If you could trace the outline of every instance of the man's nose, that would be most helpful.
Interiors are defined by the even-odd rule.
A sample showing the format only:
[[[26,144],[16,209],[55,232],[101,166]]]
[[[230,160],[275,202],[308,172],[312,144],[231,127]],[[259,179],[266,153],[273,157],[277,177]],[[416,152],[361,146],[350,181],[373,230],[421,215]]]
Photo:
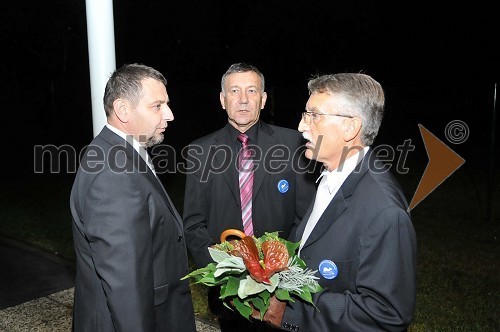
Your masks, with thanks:
[[[174,116],[172,111],[168,105],[166,105],[166,106],[163,110],[162,119],[166,120],[167,121],[172,121],[174,120]]]
[[[299,123],[298,130],[299,132],[303,132],[307,130],[308,125],[306,123],[302,117]]]
[[[247,103],[248,102],[248,98],[246,93],[244,92],[243,91],[240,95],[239,102],[245,104],[243,103]]]

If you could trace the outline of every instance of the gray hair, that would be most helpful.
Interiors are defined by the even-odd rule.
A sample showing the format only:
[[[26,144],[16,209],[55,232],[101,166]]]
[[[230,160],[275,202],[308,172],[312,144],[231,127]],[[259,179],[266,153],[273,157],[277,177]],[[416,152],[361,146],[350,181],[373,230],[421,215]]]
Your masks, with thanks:
[[[243,63],[236,63],[231,65],[222,77],[221,84],[221,91],[224,95],[225,93],[225,85],[226,77],[231,74],[236,73],[242,73],[252,71],[256,73],[259,77],[261,82],[261,92],[262,94],[265,90],[265,81],[264,76],[257,67],[254,66],[249,64]]]
[[[359,73],[339,73],[337,74],[325,75],[313,78],[308,82],[309,94],[318,93],[337,94],[343,97],[347,102],[342,108],[343,114],[359,117],[362,121],[361,136],[361,143],[366,146],[372,145],[378,133],[383,118],[385,101],[384,92],[381,86],[378,82],[368,75]]]
[[[137,105],[142,96],[142,81],[147,78],[151,78],[161,82],[166,86],[167,85],[167,81],[161,73],[153,68],[140,64],[135,63],[133,64],[127,64],[118,69],[113,72],[106,85],[103,100],[105,112],[107,117],[111,116],[113,109],[113,103],[116,99],[123,98],[129,100],[134,108]]]

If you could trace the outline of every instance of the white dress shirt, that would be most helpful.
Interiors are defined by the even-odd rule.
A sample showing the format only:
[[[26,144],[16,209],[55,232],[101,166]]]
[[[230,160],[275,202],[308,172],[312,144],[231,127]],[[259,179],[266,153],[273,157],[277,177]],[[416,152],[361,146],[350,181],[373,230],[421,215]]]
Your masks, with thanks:
[[[313,208],[303,233],[299,250],[299,256],[302,248],[320,218],[335,195],[340,187],[351,172],[355,169],[357,165],[367,153],[369,147],[364,147],[361,156],[359,151],[344,161],[339,167],[332,171],[324,170],[316,181],[316,183],[321,179],[319,186],[318,186]]]
[[[146,150],[133,136],[122,131],[113,126],[106,122],[106,126],[113,132],[121,137],[129,143],[131,143],[133,147],[138,153],[148,166],[155,175],[156,177],[156,173],[154,169],[154,166],[150,157]]]

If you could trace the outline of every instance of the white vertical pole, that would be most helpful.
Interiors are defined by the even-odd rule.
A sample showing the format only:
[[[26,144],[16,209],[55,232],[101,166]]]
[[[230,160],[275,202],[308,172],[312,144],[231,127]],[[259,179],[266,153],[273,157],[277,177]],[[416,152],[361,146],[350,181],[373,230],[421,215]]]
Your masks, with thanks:
[[[106,83],[109,77],[116,68],[113,11],[113,4],[112,0],[86,0],[87,33],[88,43],[89,63],[91,90],[92,111],[93,131],[94,137],[98,134],[106,123],[106,118],[103,103],[103,97]]]

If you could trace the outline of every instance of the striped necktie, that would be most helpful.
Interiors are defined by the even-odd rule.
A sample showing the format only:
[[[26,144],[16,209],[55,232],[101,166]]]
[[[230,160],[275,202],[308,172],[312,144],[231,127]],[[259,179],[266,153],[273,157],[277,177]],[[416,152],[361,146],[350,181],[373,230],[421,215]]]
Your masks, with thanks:
[[[249,139],[247,135],[242,133],[238,136],[238,140],[243,144],[239,154],[238,164],[239,176],[239,182],[241,205],[243,228],[246,235],[251,236],[253,235],[252,210],[252,193],[254,174],[253,168],[254,166],[252,159],[252,153],[248,146],[248,141]]]

